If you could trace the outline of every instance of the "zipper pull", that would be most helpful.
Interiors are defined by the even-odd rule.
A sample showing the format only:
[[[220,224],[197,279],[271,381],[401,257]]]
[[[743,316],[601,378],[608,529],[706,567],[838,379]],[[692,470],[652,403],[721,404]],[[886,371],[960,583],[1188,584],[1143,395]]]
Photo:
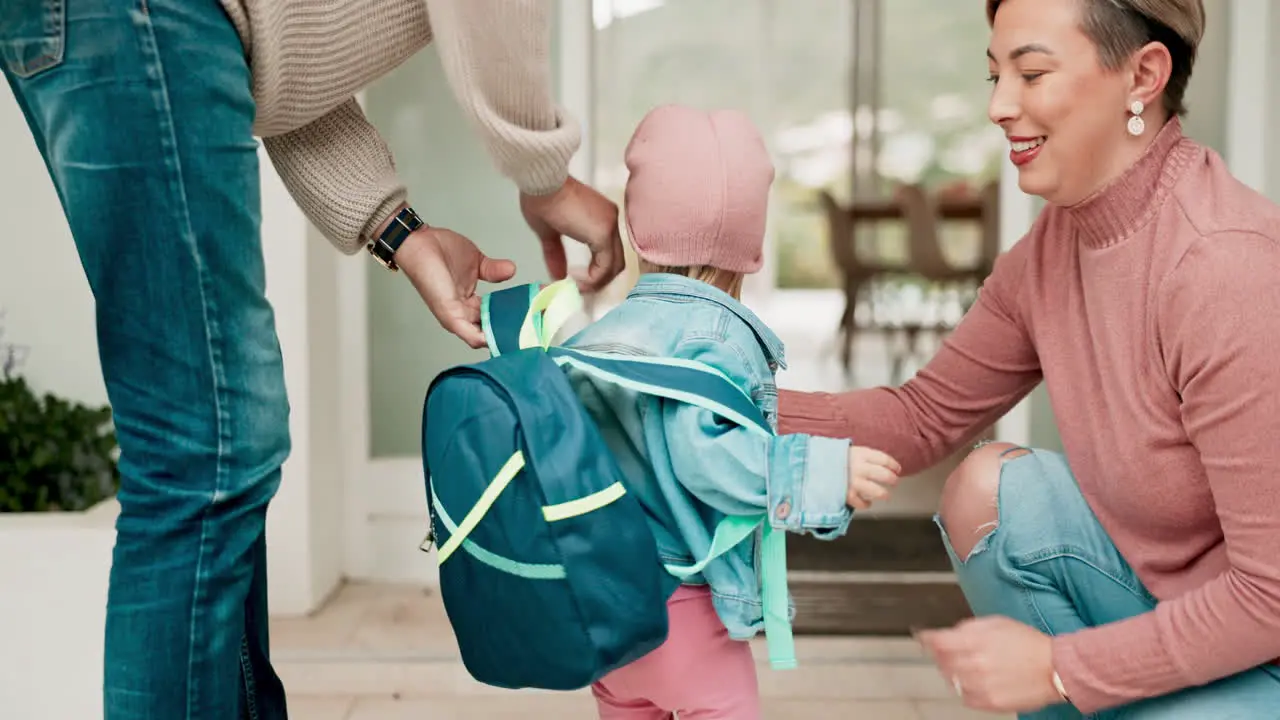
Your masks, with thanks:
[[[419,546],[419,549],[424,552],[430,552],[435,542],[434,523],[429,514],[428,521],[428,529],[423,541]]]

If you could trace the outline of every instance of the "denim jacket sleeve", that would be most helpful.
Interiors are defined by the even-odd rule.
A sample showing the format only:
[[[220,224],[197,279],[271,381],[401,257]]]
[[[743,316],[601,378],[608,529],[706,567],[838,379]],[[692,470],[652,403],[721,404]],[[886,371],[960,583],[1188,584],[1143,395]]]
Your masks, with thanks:
[[[845,534],[853,512],[846,504],[849,440],[795,434],[766,437],[732,423],[699,406],[675,401],[662,401],[662,424],[672,464],[682,485],[703,502],[726,514],[757,514],[766,511],[773,527],[828,540]],[[738,352],[722,343],[685,342],[677,352],[680,358],[700,361],[719,369],[736,382],[743,383],[749,373]]]

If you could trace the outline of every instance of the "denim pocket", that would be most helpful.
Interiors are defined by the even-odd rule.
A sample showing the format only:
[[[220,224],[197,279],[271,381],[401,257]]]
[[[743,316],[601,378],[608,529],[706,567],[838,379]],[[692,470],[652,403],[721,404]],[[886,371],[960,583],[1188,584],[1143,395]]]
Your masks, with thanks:
[[[66,17],[65,12],[65,0],[0,0],[0,56],[9,72],[20,78],[30,78],[61,63],[64,57]]]

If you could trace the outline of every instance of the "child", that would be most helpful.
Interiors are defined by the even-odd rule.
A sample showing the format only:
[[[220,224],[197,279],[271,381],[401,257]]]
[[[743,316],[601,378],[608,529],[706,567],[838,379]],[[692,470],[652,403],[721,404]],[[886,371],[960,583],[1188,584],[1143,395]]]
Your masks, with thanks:
[[[703,112],[677,105],[655,108],[643,119],[627,149],[626,223],[642,275],[623,303],[564,343],[580,350],[693,360],[715,367],[747,392],[776,428],[775,371],[785,363],[782,344],[773,332],[738,300],[743,276],[761,267],[768,192],[775,173],[762,139],[746,116],[736,111]],[[885,486],[895,484],[901,467],[885,454],[841,440],[800,435],[760,437],[694,405],[644,395],[570,371],[570,379],[631,482],[628,487],[648,513],[664,562],[688,565],[707,552],[717,520],[725,514],[768,513],[773,526],[830,540],[845,533],[854,507],[865,508],[888,495]],[[669,599],[669,640],[656,651],[610,674],[593,686],[601,718],[612,720],[708,719],[752,720],[760,715],[755,666],[748,640],[764,626],[755,542],[743,542],[684,583]]]

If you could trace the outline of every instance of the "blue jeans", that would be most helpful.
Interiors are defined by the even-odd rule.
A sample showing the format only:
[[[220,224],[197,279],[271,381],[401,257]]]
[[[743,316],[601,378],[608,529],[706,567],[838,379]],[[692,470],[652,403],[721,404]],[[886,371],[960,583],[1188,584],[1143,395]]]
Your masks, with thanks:
[[[1065,458],[1057,453],[1035,450],[1025,454],[1008,453],[1001,469],[998,498],[999,526],[975,546],[967,561],[960,561],[943,529],[943,537],[964,593],[976,615],[1005,615],[1056,636],[1153,611],[1157,602],[1120,554],[1080,492]],[[1202,686],[1139,702],[1089,716],[1101,720],[1253,720],[1280,714],[1280,667],[1263,666]],[[1066,704],[1019,716],[1024,720],[1065,720],[1085,717]]]
[[[121,447],[120,513],[107,608],[104,702],[107,720],[214,720],[287,717],[282,686],[268,659],[264,523],[288,449],[288,406],[273,312],[265,297],[257,147],[252,131],[255,109],[243,46],[217,0],[1,0],[0,5],[0,65],[25,115],[55,185],[94,297],[100,359]]]

